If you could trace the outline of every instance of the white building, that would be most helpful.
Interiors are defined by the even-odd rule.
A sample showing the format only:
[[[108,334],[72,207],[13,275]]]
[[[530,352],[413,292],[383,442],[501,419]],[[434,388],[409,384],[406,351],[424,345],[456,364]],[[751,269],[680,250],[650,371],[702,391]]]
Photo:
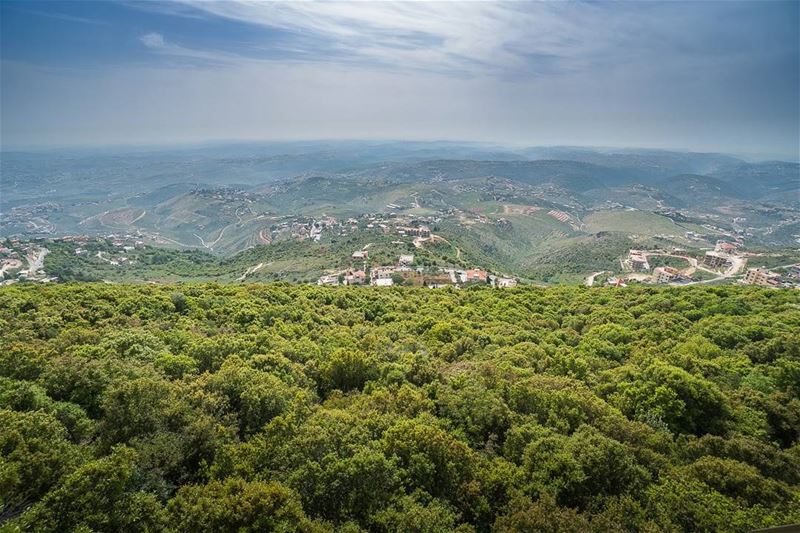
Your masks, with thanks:
[[[326,275],[319,278],[317,284],[321,286],[326,285],[332,286],[339,285],[338,275]]]

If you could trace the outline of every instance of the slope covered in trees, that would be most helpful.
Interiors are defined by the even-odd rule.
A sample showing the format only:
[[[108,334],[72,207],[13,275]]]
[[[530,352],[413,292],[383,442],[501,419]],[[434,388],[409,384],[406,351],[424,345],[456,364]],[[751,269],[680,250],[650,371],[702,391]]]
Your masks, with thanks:
[[[280,285],[113,286],[98,284],[70,284],[55,286],[17,286],[0,289],[0,527],[4,531],[538,531],[739,531],[800,521],[800,293],[731,287],[627,290],[571,288],[507,290],[343,289]]]

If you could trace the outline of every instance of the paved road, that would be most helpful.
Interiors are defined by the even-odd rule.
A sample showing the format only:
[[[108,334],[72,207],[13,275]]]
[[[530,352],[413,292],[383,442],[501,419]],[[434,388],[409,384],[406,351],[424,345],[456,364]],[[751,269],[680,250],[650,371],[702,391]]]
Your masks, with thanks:
[[[606,272],[608,271],[600,271],[592,274],[586,278],[585,283],[587,287],[592,287],[594,283],[596,276],[597,276]]]

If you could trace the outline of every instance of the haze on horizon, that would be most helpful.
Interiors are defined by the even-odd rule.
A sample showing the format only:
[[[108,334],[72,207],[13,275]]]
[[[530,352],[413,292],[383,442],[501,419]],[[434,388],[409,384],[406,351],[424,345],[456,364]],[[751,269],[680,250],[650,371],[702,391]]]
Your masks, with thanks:
[[[219,139],[449,139],[535,145],[579,145],[675,148],[800,159],[800,2],[632,2],[486,3],[482,2],[346,3],[201,2],[189,0],[176,2],[0,2],[1,149],[63,145],[191,143]]]

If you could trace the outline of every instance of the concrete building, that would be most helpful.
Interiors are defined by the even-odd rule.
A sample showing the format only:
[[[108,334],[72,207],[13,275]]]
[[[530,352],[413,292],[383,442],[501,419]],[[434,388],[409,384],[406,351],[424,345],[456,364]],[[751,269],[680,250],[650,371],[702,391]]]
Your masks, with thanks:
[[[744,280],[746,284],[770,287],[775,287],[781,284],[780,275],[765,269],[752,268],[747,271]]]
[[[410,265],[414,263],[414,255],[409,254],[407,255],[400,255],[399,258],[398,263],[401,265]]]
[[[398,228],[399,233],[411,236],[426,237],[430,237],[431,233],[430,228],[424,225],[417,227],[406,227]]]
[[[653,283],[662,284],[670,283],[680,277],[680,271],[672,267],[665,266],[667,267],[658,267],[654,269],[652,279]]]
[[[634,250],[630,250],[627,260],[628,265],[631,270],[636,271],[648,272],[650,270],[650,266],[646,256],[643,251]]]
[[[705,255],[703,262],[705,265],[712,269],[724,269],[730,267],[732,264],[729,256],[726,254],[720,252],[708,251]]]
[[[473,282],[477,282],[486,283],[488,274],[485,270],[478,269],[471,269],[466,271],[465,281],[468,283]]]
[[[392,267],[379,267],[371,270],[371,277],[373,281],[379,279],[391,279],[393,274],[395,273],[395,269]]]
[[[366,283],[366,272],[360,270],[356,271],[350,272],[345,276],[344,281],[346,285],[361,285]]]
[[[511,288],[516,287],[518,283],[516,279],[510,278],[498,278],[496,281],[496,286],[499,288]]]
[[[368,258],[368,251],[366,250],[360,250],[353,252],[352,257],[353,260],[364,260]]]

